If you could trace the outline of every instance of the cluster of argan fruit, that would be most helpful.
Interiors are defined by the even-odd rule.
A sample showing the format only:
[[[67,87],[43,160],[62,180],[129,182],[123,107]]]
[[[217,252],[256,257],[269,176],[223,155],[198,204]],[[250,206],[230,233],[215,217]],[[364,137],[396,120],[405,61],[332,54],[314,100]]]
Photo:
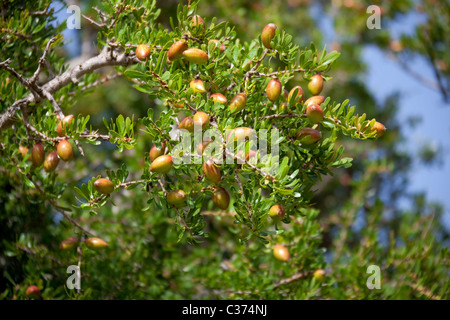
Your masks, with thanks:
[[[60,159],[65,161],[69,161],[73,159],[75,155],[72,147],[70,143],[65,138],[56,144],[56,151],[50,152],[45,158],[45,151],[43,146],[39,143],[34,144],[31,152],[30,159],[34,167],[39,167],[43,164],[46,172],[51,172],[55,170],[59,163]],[[73,115],[68,115],[63,118],[59,123],[56,130],[59,137],[65,137],[65,127],[73,121],[74,117]],[[24,146],[19,146],[18,150],[20,155],[24,158],[30,149]]]
[[[96,237],[90,237],[85,240],[84,239],[84,243],[87,247],[95,250],[100,249],[106,248],[108,246],[107,242],[106,242],[100,238]],[[81,238],[77,237],[69,237],[61,242],[60,247],[61,250],[69,250],[75,248],[78,244]]]

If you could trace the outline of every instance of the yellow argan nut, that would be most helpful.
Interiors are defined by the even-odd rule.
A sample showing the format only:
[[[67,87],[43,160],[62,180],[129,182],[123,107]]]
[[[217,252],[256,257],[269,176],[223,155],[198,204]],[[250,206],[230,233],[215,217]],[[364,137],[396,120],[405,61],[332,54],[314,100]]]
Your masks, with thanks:
[[[202,18],[198,15],[196,15],[192,17],[191,22],[191,26],[194,27],[198,28],[198,30],[202,33],[204,33],[206,30],[206,24]]]
[[[41,144],[37,143],[39,144],[35,144],[32,149],[30,159],[34,167],[40,167],[43,163],[45,159],[45,153],[44,148]]]
[[[309,90],[314,96],[320,94],[323,88],[323,82],[324,82],[322,77],[320,74],[316,74],[311,78],[309,83],[308,84],[308,88]]]
[[[164,174],[168,172],[169,172],[172,167],[173,163],[171,155],[162,155],[157,158],[151,163],[150,167],[150,171],[157,173],[161,173]]]
[[[203,127],[202,128],[202,129],[206,129],[209,125],[210,122],[209,115],[204,112],[199,111],[194,114],[193,119],[194,125]]]
[[[185,59],[192,63],[197,64],[203,64],[207,63],[209,58],[207,54],[207,53],[200,49],[195,48],[191,48],[189,49],[188,49],[183,52],[183,57],[184,55]]]
[[[183,190],[177,189],[178,190],[173,190],[168,193],[166,198],[169,204],[174,206],[178,208],[181,207],[185,206],[186,202],[186,198],[187,196],[185,192]]]
[[[263,30],[261,34],[261,39],[264,46],[268,49],[272,49],[270,43],[273,39],[275,37],[276,33],[277,26],[275,24],[271,23],[267,25],[266,25]]]
[[[250,138],[254,133],[253,129],[246,127],[238,127],[230,131],[227,137],[227,142],[234,133],[234,141],[241,140],[243,140],[248,137]]]
[[[325,99],[323,96],[313,96],[306,100],[305,104],[306,106],[313,105],[319,105],[323,103]]]
[[[223,210],[224,210],[228,209],[230,201],[230,197],[228,193],[225,189],[221,187],[218,187],[214,190],[213,195],[213,203],[218,207]]]
[[[62,140],[58,143],[57,148],[57,153],[60,158],[65,161],[68,161],[72,159],[73,157],[73,150],[71,144],[66,140]]]
[[[18,151],[21,157],[24,158],[25,158],[25,157],[27,154],[29,150],[27,147],[21,145],[18,147]]]
[[[190,87],[191,87],[194,93],[205,93],[206,91],[203,81],[199,79],[195,79],[197,80],[192,80],[190,83]]]
[[[188,132],[193,132],[194,130],[194,121],[192,117],[188,116],[189,117],[184,118],[179,124],[178,128],[180,129],[184,129],[190,131]]]
[[[277,79],[276,78],[270,80],[266,88],[266,92],[267,96],[270,101],[274,102],[279,99],[280,95],[281,97],[282,87],[281,82]]]
[[[269,213],[270,217],[275,220],[278,221],[284,218],[285,216],[285,211],[282,205],[281,204],[278,204],[274,205],[270,208]]]
[[[176,41],[176,42],[172,44],[168,51],[167,58],[170,63],[179,59],[183,56],[183,52],[188,49],[188,45],[186,41],[184,39],[182,40]]]
[[[62,137],[65,136],[65,127],[67,126],[73,121],[74,117],[73,115],[66,115],[58,124],[56,130],[58,134],[58,136]]]
[[[300,87],[302,86],[294,86],[289,93],[288,98],[288,103],[292,100],[290,99],[295,99],[294,104],[296,104],[302,102],[303,100],[304,93],[302,88]],[[294,93],[296,90],[297,88],[298,90],[296,97],[294,97]]]
[[[306,144],[307,145],[312,144],[318,141],[322,138],[322,134],[317,130],[310,128],[303,128],[298,131],[297,131],[296,135],[297,139],[299,139],[302,144]]]
[[[151,53],[149,46],[148,46],[144,44],[140,44],[142,45],[138,45],[135,51],[135,54],[138,59],[143,60],[147,59],[150,55],[150,51]]]
[[[306,114],[309,120],[313,122],[314,123],[318,123],[322,121],[324,116],[324,112],[322,108],[318,105],[316,105],[312,104],[312,105],[307,106],[306,110]]]
[[[221,175],[220,170],[211,160],[207,160],[207,161],[203,163],[203,170],[205,175],[207,179],[214,183],[219,184],[221,180]]]
[[[113,192],[114,190],[114,186],[113,182],[108,179],[104,178],[100,178],[94,182],[94,187],[96,191],[102,194],[109,194]]]
[[[159,150],[155,144],[152,147],[149,152],[149,158],[151,162],[155,160],[158,157],[164,154],[165,149],[165,145],[164,142],[160,142],[162,143],[159,146]]]
[[[87,239],[84,242],[86,245],[87,246],[92,249],[103,249],[107,247],[109,245],[105,241],[97,237],[91,237]]]
[[[382,136],[386,131],[386,127],[381,123],[377,121],[375,123],[372,128],[372,132],[375,131],[376,133],[376,138],[378,138]]]
[[[280,244],[278,244],[273,247],[273,254],[275,258],[281,261],[287,261],[290,259],[290,255],[288,249],[284,246]]]
[[[226,104],[227,103],[227,99],[223,94],[219,93],[215,93],[211,95],[210,98],[213,99],[214,103],[218,103],[217,102],[222,104]]]
[[[49,153],[46,158],[44,162],[44,168],[46,172],[51,172],[55,170],[58,165],[60,160],[56,151],[52,151],[54,152]]]
[[[79,238],[77,237],[71,237],[67,238],[60,243],[60,250],[68,250],[73,248],[78,244],[79,240]]]
[[[313,276],[316,280],[322,280],[324,279],[326,274],[325,270],[321,269],[318,269],[314,271]]]
[[[241,111],[245,106],[247,99],[247,98],[246,94],[242,93],[237,93],[231,100],[229,106],[231,113],[236,113]]]

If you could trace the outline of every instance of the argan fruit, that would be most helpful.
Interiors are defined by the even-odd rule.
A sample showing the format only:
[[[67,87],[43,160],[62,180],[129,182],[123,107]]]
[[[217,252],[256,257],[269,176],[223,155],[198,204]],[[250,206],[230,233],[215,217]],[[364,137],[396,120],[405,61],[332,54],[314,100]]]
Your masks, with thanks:
[[[172,106],[176,108],[182,109],[184,108],[184,104],[182,103],[172,103]]]
[[[96,191],[102,194],[107,194],[105,195],[112,193],[114,190],[114,186],[113,182],[108,179],[104,178],[100,178],[94,182],[94,187]]]
[[[44,162],[44,168],[46,172],[51,172],[55,170],[58,165],[60,160],[56,151],[52,151],[54,152],[49,153],[46,158]]]
[[[25,293],[27,297],[35,299],[41,299],[41,294],[40,290],[37,286],[33,285],[32,285],[27,288]]]
[[[230,197],[228,193],[225,189],[221,187],[218,187],[214,190],[213,195],[213,201],[214,205],[218,207],[223,210],[224,210],[228,209],[230,201]]]
[[[308,88],[312,95],[313,94],[314,96],[319,95],[323,88],[323,81],[324,83],[322,76],[319,74],[317,74],[312,77],[311,78],[309,83],[308,84]]]
[[[135,51],[135,54],[138,59],[143,60],[147,59],[150,55],[150,47],[144,44],[139,44],[141,45],[138,45]]]
[[[177,189],[178,190],[173,190],[168,193],[166,198],[169,204],[174,206],[178,208],[181,207],[185,206],[186,202],[186,198],[187,196],[185,192],[183,190]]]
[[[18,147],[18,151],[22,158],[26,158],[25,157],[27,154],[29,150],[27,147],[21,145]]]
[[[79,242],[79,238],[77,237],[71,237],[67,238],[60,243],[60,250],[69,250],[75,247],[78,243]]]
[[[323,96],[313,96],[306,100],[305,104],[306,106],[313,105],[319,105],[323,103],[325,99]]]
[[[310,128],[303,128],[296,132],[296,138],[300,140],[302,144],[306,144],[307,145],[312,144],[318,141],[322,138],[322,133],[317,130]]]
[[[261,35],[261,39],[264,46],[268,49],[272,49],[270,43],[273,39],[275,36],[277,27],[275,24],[271,23],[267,25],[266,25],[263,30]]]
[[[96,237],[91,237],[87,239],[84,242],[86,245],[87,246],[92,249],[103,249],[107,247],[109,245],[103,239]]]
[[[372,128],[372,132],[375,131],[376,133],[376,138],[378,138],[382,136],[386,131],[386,127],[381,123],[377,121],[375,123]]]
[[[65,161],[68,161],[72,159],[73,157],[73,150],[71,144],[66,140],[62,140],[58,143],[57,148],[57,153],[60,158]]]
[[[192,17],[191,22],[191,26],[196,28],[203,33],[206,31],[206,24],[202,18],[198,15],[196,15]]]
[[[221,44],[220,43],[219,40],[215,39],[210,39],[209,42],[213,42],[214,43],[216,47],[219,46],[219,51],[220,50],[222,52],[226,50],[226,46],[223,44]],[[219,45],[219,43],[220,45],[220,47]]]
[[[193,119],[194,125],[199,126],[201,126],[203,130],[204,129],[208,127],[210,122],[209,115],[204,112],[198,111],[200,112],[195,113],[193,117]]]
[[[248,137],[250,138],[254,133],[253,129],[246,127],[238,127],[230,131],[229,135],[228,133],[227,142],[232,135],[234,132],[234,141],[240,140],[244,140],[247,136]]]
[[[183,39],[178,41],[177,41],[171,45],[171,46],[168,51],[167,58],[170,63],[179,59],[183,56],[183,52],[188,49],[188,45],[186,41]]]
[[[290,255],[288,249],[284,246],[280,244],[278,244],[273,247],[273,254],[275,258],[281,261],[287,261],[290,259]]]
[[[169,172],[172,167],[173,163],[171,155],[162,155],[157,158],[151,163],[150,167],[150,171],[151,171],[155,173],[160,173],[164,174],[168,172]]]
[[[197,154],[202,155],[204,151],[209,144],[213,142],[213,140],[209,139],[208,140],[204,140],[198,144],[196,151],[197,151]]]
[[[289,105],[287,103],[283,102],[283,103],[279,105],[278,109],[278,113],[281,114],[285,114],[289,112]]]
[[[247,150],[249,151],[245,153],[245,161],[247,161],[248,162],[249,160],[257,155],[257,152],[253,150]],[[237,157],[242,158],[243,154],[242,150],[239,150],[237,154],[236,155]]]
[[[295,99],[294,105],[295,104],[302,102],[303,100],[304,93],[302,88],[300,87],[302,86],[294,86],[289,93],[288,98],[288,104],[291,100],[291,99]],[[298,90],[296,97],[294,98],[294,93],[297,88]]]
[[[324,112],[322,108],[318,105],[313,104],[308,106],[307,105],[306,112],[307,118],[314,123],[318,123],[322,121],[324,116]]]
[[[190,82],[190,86],[192,89],[194,93],[205,93],[206,91],[203,81],[199,79],[195,79]]]
[[[231,100],[229,106],[231,113],[236,113],[241,111],[245,106],[247,99],[247,98],[246,94],[242,93],[237,93]]]
[[[282,87],[281,82],[277,79],[275,78],[270,80],[266,88],[266,92],[267,96],[270,101],[274,102],[279,99],[280,95],[281,97]]]
[[[165,146],[164,142],[161,142],[160,146],[159,144],[159,150],[155,144],[154,144],[150,150],[149,154],[149,158],[152,163],[155,159],[164,154]]]
[[[41,144],[37,143],[39,144],[35,144],[32,149],[30,158],[33,165],[33,166],[37,167],[40,167],[43,163],[45,159],[45,153],[44,148]]]
[[[203,163],[203,170],[206,177],[206,178],[214,183],[219,184],[221,180],[221,175],[220,170],[211,160],[207,160],[207,161]]]
[[[322,280],[324,279],[326,274],[325,270],[321,269],[318,269],[314,271],[313,276],[316,280]]]
[[[285,211],[282,205],[278,204],[274,205],[270,208],[269,213],[270,217],[276,221],[278,221],[284,218],[285,216]]]
[[[73,115],[67,115],[59,122],[56,129],[58,136],[62,137],[65,136],[65,127],[67,126],[73,121],[74,117]]]
[[[192,117],[188,116],[189,117],[184,118],[179,124],[178,128],[180,129],[184,129],[190,132],[193,132],[194,130],[194,121]]]
[[[183,57],[184,55],[185,59],[192,63],[197,64],[203,64],[207,63],[209,58],[206,52],[200,49],[195,48],[192,48],[188,49],[183,52]]]
[[[227,103],[227,99],[223,94],[219,93],[215,93],[211,95],[210,98],[213,99],[214,103],[218,103],[217,102],[222,104],[226,104]]]

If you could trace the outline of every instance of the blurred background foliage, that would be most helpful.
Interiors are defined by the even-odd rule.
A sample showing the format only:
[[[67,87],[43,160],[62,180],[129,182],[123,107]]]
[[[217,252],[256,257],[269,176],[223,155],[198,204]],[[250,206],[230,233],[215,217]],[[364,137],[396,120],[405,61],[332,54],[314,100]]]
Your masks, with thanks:
[[[305,48],[313,41],[319,49],[325,45],[342,53],[331,73],[333,80],[326,83],[323,94],[339,101],[349,98],[352,103],[387,126],[388,130],[382,138],[368,143],[339,137],[345,148],[345,155],[354,159],[352,168],[337,170],[318,184],[313,206],[322,231],[317,230],[315,241],[321,249],[307,254],[323,255],[322,267],[327,271],[326,281],[320,285],[314,282],[294,281],[284,286],[282,291],[271,290],[266,282],[276,282],[271,273],[263,286],[265,270],[272,268],[290,268],[270,259],[265,269],[253,269],[261,255],[261,245],[234,247],[227,230],[214,219],[207,219],[208,230],[220,236],[197,247],[176,243],[176,234],[166,220],[159,217],[163,212],[144,216],[145,198],[125,190],[114,206],[104,206],[99,216],[84,216],[79,221],[101,231],[112,249],[122,248],[122,255],[86,251],[83,258],[84,290],[81,296],[62,287],[67,277],[62,266],[77,262],[77,256],[63,251],[48,259],[47,252],[58,252],[59,241],[70,235],[68,223],[59,221],[66,228],[53,228],[54,218],[50,208],[39,202],[37,194],[22,198],[11,197],[14,181],[1,180],[0,211],[2,241],[0,259],[1,274],[0,289],[4,298],[23,298],[26,285],[37,284],[48,298],[167,299],[191,298],[336,299],[449,299],[449,276],[448,231],[441,224],[442,206],[428,202],[423,194],[405,194],[411,162],[411,154],[399,147],[405,139],[398,127],[411,125],[397,118],[399,95],[394,94],[380,103],[366,85],[366,64],[360,56],[364,46],[376,46],[387,52],[420,81],[425,81],[448,100],[450,69],[450,10],[448,1],[421,0],[373,1],[334,0],[330,1],[285,0],[201,0],[197,13],[207,22],[213,17],[231,22],[241,41],[250,41],[258,36],[265,25],[270,22],[294,36],[294,42]],[[112,118],[122,114],[126,117],[147,115],[147,107],[153,107],[157,115],[163,106],[131,87],[126,80],[116,79],[103,86],[97,87],[72,104],[71,114],[91,115],[90,123],[96,128],[102,128],[102,118]],[[60,170],[61,181],[77,181],[78,185],[103,172],[105,168],[117,168],[125,158],[133,179],[137,178],[143,164],[142,156],[153,144],[142,134],[135,149],[117,153],[109,142],[98,146],[85,145],[86,160],[78,159],[76,170]],[[72,61],[95,54],[96,28],[84,20],[82,29],[76,32],[71,46],[78,49],[59,53]],[[395,38],[386,26],[413,10],[428,17],[412,34]],[[416,54],[427,58],[435,73],[435,79],[421,79],[420,74],[408,61]],[[178,1],[166,0],[156,2],[161,11],[158,22],[170,29],[169,18],[176,16]],[[382,30],[369,30],[366,25],[368,5],[381,5]],[[381,290],[367,290],[368,265],[380,265],[382,272]],[[426,146],[421,153],[424,162],[431,163],[439,158],[435,148]],[[81,6],[83,13],[90,14],[97,1],[70,1]],[[69,185],[62,199],[70,203],[74,196]],[[305,88],[307,81],[297,77],[291,81]],[[116,220],[118,210],[134,213]],[[38,219],[27,219],[31,208]],[[16,212],[14,218],[4,213],[12,210]],[[300,223],[293,228],[300,233],[302,227]],[[242,272],[225,272],[234,267]],[[406,208],[401,205],[406,198],[409,204]],[[244,258],[240,259],[231,253],[240,253]],[[219,218],[219,222],[226,223],[226,217]],[[262,250],[267,255],[272,255],[267,249]]]

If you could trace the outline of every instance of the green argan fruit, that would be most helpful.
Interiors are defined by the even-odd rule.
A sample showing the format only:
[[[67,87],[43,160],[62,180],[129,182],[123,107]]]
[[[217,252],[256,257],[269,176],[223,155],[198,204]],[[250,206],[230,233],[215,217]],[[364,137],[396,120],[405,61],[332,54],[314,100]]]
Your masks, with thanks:
[[[114,186],[113,182],[108,179],[104,178],[100,178],[94,182],[94,187],[96,191],[102,194],[109,194],[113,192],[114,190]]]
[[[206,129],[209,125],[210,121],[210,119],[209,115],[204,112],[198,111],[200,112],[195,113],[193,117],[193,119],[194,125],[203,127],[202,128],[202,129]]]
[[[285,211],[282,205],[278,204],[274,205],[270,208],[269,213],[270,217],[276,221],[278,221],[284,218],[285,216]]]
[[[308,84],[308,88],[312,95],[313,94],[314,96],[319,95],[323,88],[323,82],[324,82],[322,77],[320,74],[316,74],[311,78],[309,83]]]
[[[203,64],[207,63],[209,58],[207,54],[207,53],[200,49],[195,48],[191,48],[189,49],[188,49],[183,52],[183,57],[184,55],[185,59],[192,63],[197,64]]]
[[[287,261],[290,259],[290,255],[288,249],[284,246],[280,244],[278,244],[273,247],[273,254],[275,258],[281,261]]]
[[[270,43],[273,39],[275,36],[277,27],[275,24],[271,23],[267,25],[266,25],[263,30],[261,35],[261,39],[264,46],[268,49],[272,49]]]
[[[77,237],[71,237],[67,238],[60,243],[60,250],[69,250],[73,248],[78,244],[79,240],[79,238]]]
[[[65,161],[68,161],[72,159],[73,157],[73,150],[71,144],[66,140],[62,140],[58,143],[57,148],[57,153],[60,158]]]
[[[221,187],[218,187],[214,190],[213,195],[213,203],[218,207],[223,210],[224,210],[228,209],[230,201],[230,197],[228,193],[225,189]]]
[[[173,163],[171,155],[162,155],[157,158],[151,163],[150,167],[150,171],[157,173],[161,173],[164,174],[168,172],[169,172],[172,167]]]
[[[149,158],[152,163],[155,159],[164,154],[165,149],[165,145],[164,142],[161,142],[160,146],[159,144],[159,149],[157,148],[155,144],[154,144],[150,150],[149,154]]]
[[[313,105],[315,104],[307,106],[306,111],[306,112],[308,119],[314,123],[320,123],[323,119],[324,115],[324,111],[323,110],[319,105]]]
[[[18,151],[22,158],[26,158],[25,157],[27,154],[29,150],[27,147],[20,145],[18,149]]]
[[[280,95],[281,97],[282,87],[281,82],[277,79],[275,78],[270,80],[266,88],[266,92],[267,96],[270,101],[274,102],[279,99]]]
[[[71,123],[73,121],[74,117],[73,115],[67,115],[59,122],[57,127],[56,130],[58,134],[58,136],[62,137],[65,136],[65,127]]]
[[[248,137],[250,138],[254,133],[253,129],[246,127],[238,127],[230,131],[227,137],[227,142],[234,133],[234,141],[240,140],[244,140],[247,136]]]
[[[46,158],[44,162],[44,168],[46,172],[51,172],[55,170],[58,165],[60,160],[56,151],[52,151],[54,152],[49,153]]]
[[[192,80],[190,83],[190,87],[191,87],[194,93],[205,93],[206,91],[203,81],[199,79],[195,79],[197,80]]]
[[[297,131],[296,135],[297,139],[299,139],[302,144],[306,144],[307,145],[312,144],[318,141],[322,138],[322,134],[317,130],[310,128],[303,128],[298,131]]]
[[[222,104],[226,104],[227,103],[227,99],[223,94],[219,93],[215,93],[211,95],[210,98],[213,99],[214,103],[218,103],[217,102]]]
[[[321,269],[318,269],[314,271],[313,276],[316,280],[322,280],[324,279],[326,274],[325,270]]]
[[[196,15],[192,17],[191,22],[191,26],[194,27],[198,28],[199,32],[200,30],[202,34],[203,33],[206,31],[206,24],[202,18],[198,15]]]
[[[92,249],[103,249],[107,247],[108,246],[107,242],[106,242],[100,238],[96,237],[91,237],[87,239],[84,242],[86,245],[87,246]]]
[[[378,138],[382,136],[386,131],[386,127],[381,123],[377,121],[375,123],[372,128],[372,132],[375,131],[376,133],[376,138]]]
[[[184,118],[179,124],[178,128],[180,129],[184,129],[190,131],[188,132],[193,132],[194,130],[194,121],[192,117],[188,116],[189,117]]]
[[[144,44],[139,44],[141,45],[138,45],[135,51],[135,54],[138,59],[143,60],[147,59],[150,55],[150,51],[151,53],[149,46],[148,46]]]
[[[288,98],[288,103],[292,100],[290,99],[295,99],[294,105],[295,104],[302,102],[303,100],[304,93],[302,88],[300,87],[302,86],[294,86],[289,93]],[[297,88],[298,90],[296,97],[294,97],[294,93]]]
[[[313,96],[306,100],[305,104],[306,106],[313,105],[319,105],[323,103],[325,99],[323,96]]]
[[[182,39],[172,44],[168,51],[167,58],[170,63],[179,59],[183,56],[183,52],[188,49],[188,45],[186,41],[187,40]]]
[[[174,206],[178,208],[182,207],[186,205],[186,199],[187,195],[186,194],[183,190],[177,189],[178,190],[173,190],[168,193],[166,198],[169,204]]]
[[[207,161],[203,163],[203,170],[206,177],[206,178],[214,183],[219,184],[221,180],[221,175],[220,170],[211,160],[207,160]]]
[[[43,163],[45,159],[45,153],[44,148],[41,144],[37,143],[39,144],[35,144],[32,149],[30,159],[34,167],[40,167]]]
[[[231,113],[236,113],[241,111],[245,106],[247,99],[247,98],[246,94],[242,93],[237,93],[231,100],[229,106]]]
[[[27,288],[25,293],[27,297],[34,299],[41,299],[42,296],[41,295],[40,289],[36,286],[34,285],[32,285]]]

